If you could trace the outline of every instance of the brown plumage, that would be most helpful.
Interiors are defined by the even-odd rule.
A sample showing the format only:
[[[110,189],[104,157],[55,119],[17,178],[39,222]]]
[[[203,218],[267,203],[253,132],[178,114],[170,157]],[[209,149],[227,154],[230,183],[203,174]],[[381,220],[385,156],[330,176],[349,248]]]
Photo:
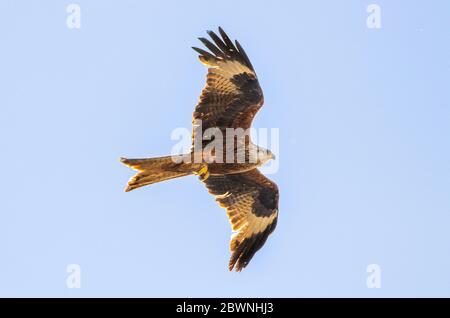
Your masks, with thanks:
[[[207,179],[204,182],[210,193],[216,196],[216,201],[227,210],[227,214],[234,232],[230,245],[230,248],[233,253],[229,263],[229,268],[231,271],[235,265],[238,272],[246,266],[253,256],[264,244],[268,236],[272,233],[276,226],[278,213],[278,190],[277,185],[259,172],[257,168],[246,172],[216,176],[211,176]]]
[[[170,156],[144,159],[120,159],[124,163],[139,172],[128,181],[127,191],[158,182],[192,174],[199,175],[210,193],[214,195],[218,203],[226,209],[234,233],[230,245],[232,253],[228,269],[239,271],[245,268],[254,255],[264,244],[276,227],[278,215],[278,201],[279,195],[277,185],[260,173],[257,168],[274,157],[270,151],[253,144],[248,136],[241,140],[234,139],[231,147],[223,140],[224,152],[231,151],[233,158],[236,158],[239,145],[245,147],[245,161],[221,162],[220,157],[216,152],[206,153],[206,147],[210,142],[209,129],[219,130],[225,137],[227,128],[242,129],[246,130],[251,127],[252,120],[263,104],[263,94],[255,71],[246,53],[238,42],[233,43],[219,26],[220,37],[212,31],[207,31],[213,42],[203,38],[199,39],[210,52],[194,47],[193,49],[198,52],[200,61],[208,67],[206,83],[193,114],[192,153],[174,157]],[[252,150],[258,154],[256,161],[251,160]]]

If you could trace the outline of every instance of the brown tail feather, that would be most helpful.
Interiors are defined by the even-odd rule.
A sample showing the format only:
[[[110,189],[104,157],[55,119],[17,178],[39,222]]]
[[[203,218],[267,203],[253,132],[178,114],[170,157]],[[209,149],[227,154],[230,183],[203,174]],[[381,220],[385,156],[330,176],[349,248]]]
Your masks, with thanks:
[[[120,158],[121,162],[139,172],[128,181],[128,185],[125,191],[127,192],[143,186],[167,180],[189,175],[193,173],[191,166],[191,164],[182,162],[177,164],[171,156],[141,159],[132,159]]]

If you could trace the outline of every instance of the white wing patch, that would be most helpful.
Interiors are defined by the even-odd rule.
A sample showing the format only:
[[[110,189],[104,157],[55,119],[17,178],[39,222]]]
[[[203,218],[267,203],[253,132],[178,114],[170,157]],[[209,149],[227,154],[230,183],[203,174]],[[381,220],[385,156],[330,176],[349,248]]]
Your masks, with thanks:
[[[230,78],[237,74],[246,73],[256,75],[251,69],[237,61],[233,61],[231,60],[225,61],[217,59],[213,61],[214,60],[207,60],[200,55],[200,61],[205,65],[209,67],[210,72],[218,74],[226,78]]]
[[[274,211],[269,217],[259,217],[252,213],[248,213],[241,220],[245,222],[234,223],[230,221],[233,228],[233,233],[231,237],[230,248],[233,252],[237,245],[237,244],[241,242],[246,238],[248,238],[255,234],[261,233],[269,226],[271,225],[278,216],[278,210]],[[237,225],[240,224],[240,226],[235,229],[235,225]]]

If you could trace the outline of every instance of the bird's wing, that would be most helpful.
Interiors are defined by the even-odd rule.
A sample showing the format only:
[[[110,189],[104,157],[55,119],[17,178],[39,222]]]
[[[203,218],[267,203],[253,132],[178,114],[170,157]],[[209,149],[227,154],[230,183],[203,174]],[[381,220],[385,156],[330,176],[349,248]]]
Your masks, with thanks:
[[[212,127],[221,129],[230,128],[238,128],[249,129],[256,113],[263,104],[263,93],[258,81],[255,71],[247,55],[238,41],[232,42],[224,31],[219,26],[219,31],[221,38],[212,31],[207,31],[214,43],[204,38],[199,38],[202,43],[208,48],[210,52],[194,47],[192,48],[198,52],[200,61],[208,67],[207,81],[193,115],[193,139],[197,136],[201,139],[205,130]],[[201,120],[201,129],[198,127]]]
[[[210,193],[214,195],[219,204],[227,210],[227,214],[234,232],[231,240],[230,247],[232,254],[229,264],[230,271],[235,267],[236,271],[240,271],[247,265],[254,255],[264,244],[268,237],[274,230],[277,224],[278,210],[278,201],[279,195],[277,185],[260,173],[258,169],[254,169],[247,172],[217,176],[211,176],[204,181]]]

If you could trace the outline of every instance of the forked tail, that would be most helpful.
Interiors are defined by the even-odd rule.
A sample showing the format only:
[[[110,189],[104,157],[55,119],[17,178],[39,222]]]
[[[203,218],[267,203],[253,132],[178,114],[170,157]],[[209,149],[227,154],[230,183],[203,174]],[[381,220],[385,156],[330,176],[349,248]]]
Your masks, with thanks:
[[[172,156],[164,156],[166,157],[161,157],[141,159],[132,159],[120,158],[120,161],[126,165],[138,171],[138,173],[128,180],[128,185],[125,191],[127,192],[135,189],[144,186],[159,182],[192,174],[194,172],[190,163],[180,162],[181,163],[174,162]]]

